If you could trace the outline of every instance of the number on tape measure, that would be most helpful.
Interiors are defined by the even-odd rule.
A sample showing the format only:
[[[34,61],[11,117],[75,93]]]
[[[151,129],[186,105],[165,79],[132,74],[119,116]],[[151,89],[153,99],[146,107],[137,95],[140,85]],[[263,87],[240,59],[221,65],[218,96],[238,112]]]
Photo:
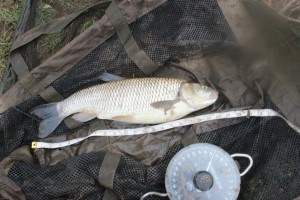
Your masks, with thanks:
[[[237,117],[254,116],[267,117],[276,116],[281,118],[287,122],[287,124],[297,132],[300,133],[300,129],[294,125],[286,119],[281,115],[275,111],[270,109],[258,109],[254,110],[231,111],[220,113],[215,113],[204,115],[183,119],[178,120],[158,125],[150,126],[146,126],[142,128],[130,129],[108,130],[99,130],[92,133],[85,137],[74,139],[68,141],[57,143],[36,142],[32,142],[32,148],[55,148],[67,146],[80,142],[90,137],[97,136],[116,136],[137,135],[151,133],[170,129],[187,125],[190,125],[212,120],[217,119],[224,119]]]

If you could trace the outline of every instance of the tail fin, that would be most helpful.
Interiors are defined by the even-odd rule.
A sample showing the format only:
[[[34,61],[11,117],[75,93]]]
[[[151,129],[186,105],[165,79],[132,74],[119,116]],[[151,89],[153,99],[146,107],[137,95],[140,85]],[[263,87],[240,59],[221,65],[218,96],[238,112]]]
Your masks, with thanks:
[[[58,126],[62,121],[64,118],[65,117],[61,117],[59,112],[58,109],[57,103],[49,103],[51,104],[46,104],[38,106],[31,110],[30,113],[37,116],[38,118],[42,119],[42,120],[39,127],[39,133],[38,137],[43,138],[44,138],[51,134]]]

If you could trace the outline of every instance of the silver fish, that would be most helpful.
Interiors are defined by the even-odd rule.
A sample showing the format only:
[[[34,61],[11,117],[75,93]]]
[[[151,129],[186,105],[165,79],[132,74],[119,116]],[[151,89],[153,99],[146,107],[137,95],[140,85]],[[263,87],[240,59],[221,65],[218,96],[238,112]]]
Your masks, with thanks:
[[[51,134],[62,121],[66,117],[72,115],[72,118],[80,122],[85,122],[95,118],[112,120],[136,124],[158,124],[178,119],[183,117],[190,113],[206,107],[212,104],[217,100],[218,92],[212,88],[196,83],[190,83],[185,80],[169,78],[134,78],[129,79],[114,81],[90,87],[77,92],[66,99],[60,102],[41,105],[33,109],[30,113],[37,116],[42,120],[39,127],[39,137],[43,138]]]

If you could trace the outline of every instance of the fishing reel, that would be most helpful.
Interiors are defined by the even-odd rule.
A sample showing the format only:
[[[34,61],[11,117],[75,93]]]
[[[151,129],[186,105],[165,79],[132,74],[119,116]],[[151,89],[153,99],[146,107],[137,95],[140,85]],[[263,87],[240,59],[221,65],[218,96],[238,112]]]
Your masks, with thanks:
[[[211,144],[203,143],[194,144],[184,148],[177,153],[171,160],[167,168],[165,179],[165,185],[167,193],[149,192],[145,194],[141,197],[141,200],[146,200],[148,196],[153,195],[164,197],[168,197],[172,200],[191,200],[198,199],[204,200],[213,199],[211,200],[220,199],[233,200],[237,199],[240,190],[241,176],[243,176],[249,171],[253,164],[252,157],[246,154],[234,154],[230,155],[225,151],[219,147]],[[249,165],[241,174],[235,160],[233,160],[238,157],[243,157],[249,159]]]

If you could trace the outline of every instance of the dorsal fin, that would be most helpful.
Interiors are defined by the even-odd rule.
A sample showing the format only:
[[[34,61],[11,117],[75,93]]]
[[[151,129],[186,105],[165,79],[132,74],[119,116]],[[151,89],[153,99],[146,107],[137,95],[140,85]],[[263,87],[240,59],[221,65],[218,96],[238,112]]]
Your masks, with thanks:
[[[103,73],[99,76],[100,80],[107,82],[116,81],[122,80],[126,79],[117,75],[112,74],[105,72]]]

